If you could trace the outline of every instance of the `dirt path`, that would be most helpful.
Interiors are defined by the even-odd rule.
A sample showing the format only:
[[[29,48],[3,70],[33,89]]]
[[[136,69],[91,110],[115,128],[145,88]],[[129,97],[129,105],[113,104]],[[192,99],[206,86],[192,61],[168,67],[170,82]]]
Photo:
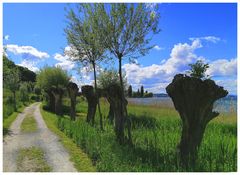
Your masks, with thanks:
[[[21,113],[20,113],[16,119],[12,124],[10,128],[11,134],[4,138],[3,149],[3,172],[17,172],[16,160],[19,149],[33,146],[40,147],[45,153],[47,162],[52,168],[52,172],[76,172],[72,162],[68,159],[70,158],[68,153],[65,149],[61,144],[58,137],[48,129],[41,115],[39,107],[41,103],[34,103],[28,107]],[[20,127],[22,122],[27,113],[33,114],[35,118],[38,125],[38,131],[31,133],[21,133]]]

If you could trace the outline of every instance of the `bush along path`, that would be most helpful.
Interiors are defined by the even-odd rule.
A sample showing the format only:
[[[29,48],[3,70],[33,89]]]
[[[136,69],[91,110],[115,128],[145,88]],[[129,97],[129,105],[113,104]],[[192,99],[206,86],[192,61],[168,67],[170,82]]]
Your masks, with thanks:
[[[36,154],[36,156],[41,155],[40,158],[44,158],[49,168],[44,168],[42,171],[50,170],[54,172],[75,172],[76,170],[73,165],[73,164],[69,159],[70,157],[68,153],[65,149],[60,143],[58,137],[48,129],[41,115],[39,107],[41,103],[34,103],[28,107],[21,113],[17,117],[10,127],[11,133],[4,138],[3,149],[3,172],[14,172],[18,171],[24,167],[17,167],[20,165],[24,165],[24,162],[17,162],[20,160],[18,156],[22,149],[36,148],[43,151],[41,154]],[[25,117],[29,116],[29,115],[33,116],[37,124],[37,129],[30,132],[21,132],[21,125]],[[33,166],[34,161],[31,162],[32,158],[26,162],[29,166]],[[35,171],[41,171],[37,166]],[[29,168],[33,171],[34,171],[34,168]],[[40,157],[36,157],[37,161]],[[25,170],[29,170],[27,166]]]

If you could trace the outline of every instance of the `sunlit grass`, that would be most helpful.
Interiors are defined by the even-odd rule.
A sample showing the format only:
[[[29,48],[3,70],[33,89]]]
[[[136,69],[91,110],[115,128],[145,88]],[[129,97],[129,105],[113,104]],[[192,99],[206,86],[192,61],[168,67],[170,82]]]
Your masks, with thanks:
[[[42,105],[40,110],[44,120],[46,124],[49,129],[60,137],[60,140],[61,142],[68,151],[70,156],[70,160],[74,163],[75,168],[80,172],[95,172],[96,170],[94,166],[92,164],[91,159],[89,159],[87,154],[86,154],[80,149],[77,146],[74,142],[74,141],[69,138],[62,132],[57,128],[58,118],[59,116],[56,115],[50,112],[43,110]]]
[[[196,167],[192,167],[183,170],[179,164],[179,159],[176,148],[179,143],[181,135],[181,121],[179,115],[173,108],[149,106],[129,104],[128,109],[129,116],[132,122],[132,128],[133,146],[122,146],[117,143],[113,126],[108,123],[106,117],[108,113],[108,104],[106,100],[101,99],[101,105],[104,118],[104,132],[99,131],[99,123],[98,112],[96,118],[95,127],[88,125],[85,121],[86,119],[87,105],[86,101],[78,101],[77,110],[77,122],[72,122],[66,114],[64,118],[59,118],[58,123],[58,128],[62,131],[78,145],[82,149],[88,154],[96,166],[98,171],[133,171],[140,172],[153,171],[157,172],[194,171],[223,171],[228,172],[237,170],[237,134],[236,113],[222,114],[208,124],[199,152]]]

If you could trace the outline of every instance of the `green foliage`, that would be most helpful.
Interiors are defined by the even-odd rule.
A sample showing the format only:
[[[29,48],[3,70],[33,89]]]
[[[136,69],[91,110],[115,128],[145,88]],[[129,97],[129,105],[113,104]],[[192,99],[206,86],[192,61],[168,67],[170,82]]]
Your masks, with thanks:
[[[149,92],[151,93],[146,92],[144,95],[145,98],[153,97],[153,93]]]
[[[35,86],[34,89],[34,93],[37,95],[41,95],[41,88],[40,88],[37,86]]]
[[[132,87],[131,84],[128,88],[128,97],[132,97],[133,93],[132,95]]]
[[[66,87],[68,83],[70,78],[69,77],[66,71],[63,70],[59,67],[46,67],[41,70],[40,71],[37,76],[37,86],[46,91],[50,90],[52,88],[66,88]]]
[[[5,110],[8,110],[9,106],[8,104],[8,106],[4,105],[3,108],[4,112],[3,113],[4,118],[3,119],[3,134],[4,136],[8,133],[9,129],[9,128],[12,123],[16,118],[20,111],[21,113],[24,110],[25,106],[22,107],[18,109],[18,112],[14,112],[13,108],[12,111],[10,113],[6,113]]]
[[[99,27],[96,23],[95,25],[96,19],[92,17],[95,15],[97,9],[94,7],[98,5],[84,4],[77,4],[77,12],[72,9],[69,10],[67,15],[68,23],[67,27],[65,29],[65,34],[66,32],[68,42],[71,47],[69,50],[65,50],[65,54],[69,55],[73,60],[74,61],[79,61],[86,66],[86,65],[90,64],[91,65],[96,63],[96,61],[100,61],[103,59],[103,55],[105,51],[105,49],[101,43],[101,39],[99,35],[98,30]]]
[[[206,73],[206,72],[209,67],[209,64],[205,64],[202,60],[198,60],[195,64],[190,64],[188,65],[192,68],[191,69],[189,72],[191,77],[200,78],[200,79],[202,78],[206,78],[209,76],[204,74]]]
[[[24,82],[25,83],[21,83],[19,90],[20,94],[20,100],[24,103],[28,101],[29,101],[29,93],[28,89],[29,91],[28,87],[28,83]]]
[[[11,73],[6,75],[5,78],[4,83],[4,87],[9,89],[10,91],[15,92],[19,89],[20,82],[19,73],[17,70],[16,68],[16,70],[12,70],[12,72]]]
[[[110,86],[111,85],[118,84],[120,87],[119,76],[118,72],[114,69],[109,69],[111,70],[105,70],[101,72],[100,73],[97,78],[98,82],[100,88],[106,88]],[[127,80],[125,75],[124,78],[123,82],[124,86],[124,89],[127,89]]]
[[[13,72],[18,71],[19,73],[19,78],[21,81],[25,81],[30,82],[28,81],[35,82],[36,80],[36,74],[33,72],[29,70],[28,69],[14,64],[14,62],[13,62],[6,57],[6,55],[3,55],[3,78],[5,81],[5,77]]]
[[[145,55],[152,46],[148,46],[151,39],[151,35],[159,32],[160,30],[158,28],[159,15],[157,11],[158,9],[158,5],[154,6],[151,10],[145,6],[147,4],[137,3],[139,4],[127,3],[115,3],[106,5],[102,4],[98,5],[98,12],[96,16],[97,18],[96,22],[100,25],[98,31],[102,38],[102,42],[109,50],[113,54],[119,59],[122,59],[122,57],[135,58],[141,55]]]
[[[153,93],[150,92],[150,93],[146,91],[144,94],[144,91],[143,86],[141,86],[141,91],[139,91],[139,88],[137,92],[133,92],[132,95],[133,98],[146,98],[153,97]]]
[[[5,54],[3,56],[3,117],[4,119],[11,115],[12,113],[23,105],[22,102],[26,104],[30,103],[30,102],[27,98],[32,92],[32,87],[33,87],[36,75],[35,73],[27,69],[20,66],[15,65],[12,61],[7,58]],[[16,109],[14,109],[15,107],[15,103],[16,105]],[[19,86],[21,91],[20,93],[19,88]]]

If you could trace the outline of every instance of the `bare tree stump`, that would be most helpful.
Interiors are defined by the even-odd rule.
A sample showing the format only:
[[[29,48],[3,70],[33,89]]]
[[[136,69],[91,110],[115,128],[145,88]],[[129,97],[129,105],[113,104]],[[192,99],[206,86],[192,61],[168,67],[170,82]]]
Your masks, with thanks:
[[[63,89],[59,88],[51,88],[51,91],[54,97],[55,101],[55,113],[58,115],[62,115],[62,97],[64,93]]]
[[[96,111],[97,101],[97,97],[95,93],[94,92],[93,86],[85,85],[86,86],[82,86],[81,89],[82,93],[86,98],[88,102],[88,106],[87,119],[86,121],[89,123],[91,122],[94,126],[94,120]]]
[[[70,113],[71,119],[72,120],[74,121],[76,117],[75,118],[76,114],[75,108],[76,104],[76,98],[78,94],[79,89],[77,85],[78,84],[76,84],[72,82],[70,82],[67,87],[69,96],[71,101],[71,109]]]
[[[218,112],[212,111],[214,102],[219,99],[226,96],[229,93],[221,87],[216,85],[214,81],[209,79],[203,80],[196,78],[191,77],[181,74],[177,74],[174,78],[172,82],[166,88],[167,93],[171,97],[174,104],[175,108],[179,113],[182,121],[182,131],[181,140],[179,145],[181,162],[184,167],[194,166],[197,158],[197,151],[201,143],[204,133],[206,127],[209,121],[218,116],[219,114]]]

